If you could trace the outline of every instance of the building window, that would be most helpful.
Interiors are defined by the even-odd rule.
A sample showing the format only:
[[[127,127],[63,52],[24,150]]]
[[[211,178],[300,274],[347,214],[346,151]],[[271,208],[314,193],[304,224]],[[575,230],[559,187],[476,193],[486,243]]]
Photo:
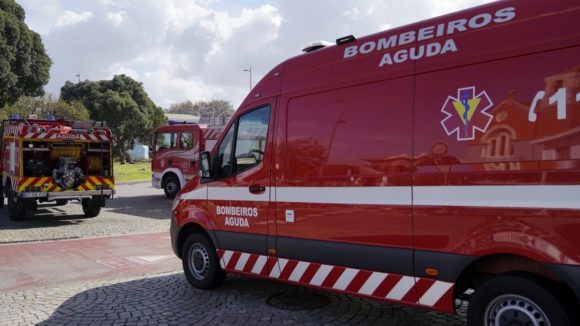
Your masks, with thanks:
[[[487,150],[484,156],[489,158],[498,157],[512,157],[514,153],[512,141],[513,139],[512,133],[507,130],[503,129],[495,132],[486,138],[487,146]]]
[[[562,147],[556,149],[556,159],[561,160],[567,160],[571,158],[570,149],[570,147]]]

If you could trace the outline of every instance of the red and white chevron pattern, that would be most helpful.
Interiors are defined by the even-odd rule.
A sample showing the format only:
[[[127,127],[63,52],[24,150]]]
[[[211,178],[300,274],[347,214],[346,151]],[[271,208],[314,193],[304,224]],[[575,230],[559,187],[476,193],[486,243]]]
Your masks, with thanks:
[[[413,305],[419,305],[424,307],[449,313],[453,313],[453,289],[454,283],[439,281],[431,279],[370,271],[274,257],[223,250],[217,250],[222,269],[226,271],[275,279],[307,286],[373,298],[381,300],[398,302]]]
[[[5,125],[4,128],[4,135],[7,136],[18,136],[20,133],[20,129],[21,131],[22,127],[17,125]]]

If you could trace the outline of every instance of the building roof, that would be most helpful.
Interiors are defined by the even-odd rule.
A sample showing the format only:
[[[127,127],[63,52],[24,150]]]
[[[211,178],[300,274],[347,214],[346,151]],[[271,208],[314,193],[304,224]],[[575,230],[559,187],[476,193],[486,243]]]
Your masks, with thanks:
[[[187,114],[179,114],[169,113],[165,113],[165,115],[168,120],[175,121],[195,122],[199,122],[200,118],[201,117],[193,115]]]

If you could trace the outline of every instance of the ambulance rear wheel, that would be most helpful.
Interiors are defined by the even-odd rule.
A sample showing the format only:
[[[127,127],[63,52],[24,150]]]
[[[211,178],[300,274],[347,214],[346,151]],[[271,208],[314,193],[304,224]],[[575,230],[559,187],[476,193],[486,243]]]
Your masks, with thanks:
[[[514,275],[496,276],[485,282],[476,289],[469,302],[467,314],[467,324],[476,326],[517,325],[570,326],[578,324],[571,322],[572,311],[564,298],[564,292],[541,279],[526,275]]]
[[[25,219],[26,215],[26,211],[24,210],[19,210],[18,207],[18,202],[17,195],[11,188],[8,192],[8,206],[9,216],[10,220],[15,221],[21,221]]]
[[[224,281],[226,277],[226,273],[221,270],[216,250],[210,240],[205,236],[199,233],[194,233],[188,237],[184,245],[182,255],[182,261],[184,272],[189,283],[194,287],[200,289],[210,289],[220,286]]]
[[[101,207],[95,201],[95,200],[87,198],[83,198],[81,202],[84,215],[87,218],[93,218],[99,215],[100,213]]]
[[[172,176],[169,176],[165,182],[164,189],[165,194],[168,199],[173,199],[175,198],[177,194],[181,189],[179,181],[176,177]]]

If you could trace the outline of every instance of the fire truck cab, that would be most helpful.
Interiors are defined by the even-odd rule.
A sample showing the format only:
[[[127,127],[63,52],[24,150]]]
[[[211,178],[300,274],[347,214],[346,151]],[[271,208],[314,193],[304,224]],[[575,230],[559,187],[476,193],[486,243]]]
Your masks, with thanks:
[[[182,259],[184,272],[192,286],[204,289],[221,285],[227,273],[243,274],[454,314],[457,300],[468,300],[467,325],[580,325],[580,18],[580,1],[509,0],[492,3],[359,38],[352,36],[338,38],[334,45],[312,44],[303,54],[286,60],[268,72],[245,99],[211,152],[200,153],[200,177],[190,181],[174,201],[170,229],[173,251]]]
[[[112,134],[105,122],[87,121],[71,121],[64,118],[56,120],[50,116],[48,120],[38,119],[33,115],[24,119],[15,114],[11,119],[3,120],[0,130],[2,149],[0,153],[0,164],[2,175],[0,208],[4,206],[4,197],[7,198],[10,219],[17,221],[25,218],[28,211],[36,211],[38,203],[54,203],[58,205],[64,205],[73,200],[81,201],[84,217],[96,217],[105,205],[105,199],[112,197],[115,193],[114,186],[112,152]]]
[[[152,158],[151,162],[152,178],[152,186],[157,189],[163,189],[167,198],[174,199],[176,195],[187,182],[197,175],[198,169],[196,164],[198,159],[199,152],[204,151],[211,151],[224,128],[231,118],[231,115],[214,115],[212,116],[202,117],[198,123],[179,123],[179,121],[170,121],[169,125],[157,127],[152,138]]]

